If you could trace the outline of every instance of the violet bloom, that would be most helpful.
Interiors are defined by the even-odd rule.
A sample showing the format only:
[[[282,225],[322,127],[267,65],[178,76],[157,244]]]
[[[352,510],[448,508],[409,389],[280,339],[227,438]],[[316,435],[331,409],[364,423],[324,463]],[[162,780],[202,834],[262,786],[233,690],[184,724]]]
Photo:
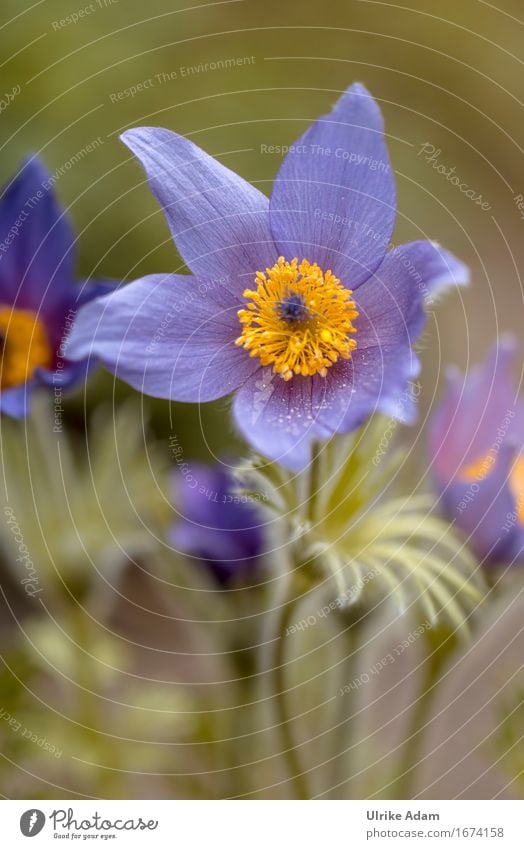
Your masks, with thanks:
[[[127,130],[121,138],[143,164],[152,191],[161,205],[179,251],[193,275],[150,275],[85,308],[79,316],[69,344],[71,357],[97,356],[108,369],[140,391],[154,396],[188,402],[210,401],[236,391],[233,407],[235,421],[243,435],[258,451],[296,469],[308,463],[311,442],[357,428],[374,409],[410,422],[414,416],[414,403],[398,404],[420,367],[412,346],[425,324],[424,299],[444,284],[467,282],[467,268],[431,241],[418,241],[387,251],[396,219],[396,191],[378,106],[363,86],[355,84],[340,98],[330,114],[317,120],[289,151],[276,178],[270,199],[182,136],[158,127]]]
[[[64,355],[63,344],[78,309],[90,300],[112,290],[102,282],[74,286],[73,281],[74,259],[74,237],[69,221],[59,206],[53,191],[53,178],[38,159],[34,157],[24,163],[19,172],[5,188],[0,199],[0,327],[1,349],[0,382],[0,411],[16,418],[24,417],[28,411],[31,394],[36,387],[43,386],[55,392],[68,388],[85,376],[88,361],[73,362]]]
[[[204,562],[220,584],[225,586],[237,578],[256,574],[263,545],[263,530],[260,517],[252,503],[246,497],[232,491],[236,484],[228,472],[220,468],[212,468],[201,465],[195,465],[190,475],[184,478],[177,475],[175,487],[175,504],[180,515],[170,534],[170,541],[175,548]]]
[[[517,399],[517,389],[511,376],[516,345],[509,339],[495,346],[486,361],[464,378],[455,369],[449,373],[446,395],[431,422],[430,447],[434,472],[446,512],[467,535],[479,556],[489,562],[522,560],[524,540],[524,423],[522,402]]]

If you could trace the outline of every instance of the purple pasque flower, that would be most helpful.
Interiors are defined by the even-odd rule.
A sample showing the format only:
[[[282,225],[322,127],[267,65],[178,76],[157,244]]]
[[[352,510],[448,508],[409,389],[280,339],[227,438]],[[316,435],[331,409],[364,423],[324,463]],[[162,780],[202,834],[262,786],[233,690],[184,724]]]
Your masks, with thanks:
[[[296,469],[308,463],[311,442],[355,429],[375,409],[410,421],[414,415],[413,403],[399,406],[398,399],[420,367],[412,347],[425,323],[424,299],[440,286],[467,281],[467,268],[433,242],[418,241],[387,251],[396,219],[396,193],[379,107],[363,86],[355,84],[338,100],[331,113],[315,122],[289,151],[276,178],[270,199],[188,140],[160,127],[127,130],[121,138],[143,164],[152,191],[161,205],[179,251],[193,275],[156,274],[140,279],[81,311],[70,339],[70,357],[97,356],[107,368],[145,394],[188,402],[210,401],[236,391],[233,408],[235,422],[246,439],[260,452]]]
[[[487,562],[522,561],[524,556],[524,409],[512,376],[516,347],[513,340],[507,337],[494,346],[485,362],[464,377],[455,369],[449,372],[446,393],[430,424],[430,449],[435,477],[446,512],[468,536],[475,551]]]
[[[88,363],[87,359],[75,362],[66,357],[63,344],[79,308],[90,300],[110,291],[112,287],[100,281],[73,285],[75,239],[68,219],[59,206],[53,190],[54,179],[36,156],[26,160],[17,174],[4,189],[0,201],[0,411],[16,418],[24,417],[28,411],[31,394],[36,387],[45,386],[55,393],[71,386],[85,375]]]
[[[218,582],[224,586],[231,584],[236,578],[255,576],[259,565],[264,543],[264,534],[261,519],[248,496],[237,493],[238,486],[228,471],[220,467],[209,467],[198,464],[186,475],[175,479],[175,503],[178,513],[178,519],[170,532],[170,542],[176,549],[204,562]]]

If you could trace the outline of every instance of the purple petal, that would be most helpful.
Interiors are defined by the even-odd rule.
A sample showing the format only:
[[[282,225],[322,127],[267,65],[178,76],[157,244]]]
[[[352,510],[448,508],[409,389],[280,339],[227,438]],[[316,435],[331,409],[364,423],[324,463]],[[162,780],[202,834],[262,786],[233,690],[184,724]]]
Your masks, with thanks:
[[[458,285],[468,285],[470,277],[469,268],[452,254],[441,247],[436,242],[424,241],[418,241],[403,245],[397,249],[402,255],[401,260],[408,274],[414,277],[428,303],[431,302],[435,295],[439,294],[449,286]]]
[[[116,281],[100,280],[91,280],[75,284],[71,282],[63,293],[61,301],[56,303],[52,312],[39,316],[44,320],[49,342],[58,360],[64,360],[64,342],[73,325],[74,320],[80,308],[91,300],[114,292],[116,288]]]
[[[65,341],[64,335],[70,329],[76,310],[71,306],[70,311],[60,315],[56,313],[52,318],[47,318],[46,324],[50,340],[56,355],[53,369],[37,368],[31,380],[18,386],[7,389],[0,393],[0,411],[14,418],[24,418],[29,412],[31,396],[35,388],[42,386],[53,390],[58,389],[67,390],[78,384],[85,382],[89,373],[96,364],[95,360],[83,360],[79,362],[70,362],[64,357],[63,352]],[[78,288],[78,299],[69,297],[69,303],[76,304],[87,301],[106,292],[114,290],[114,285],[109,287],[106,281],[97,281]],[[75,287],[69,286],[73,291]]]
[[[95,278],[81,281],[72,287],[72,292],[70,292],[70,305],[71,309],[80,309],[83,305],[96,298],[111,294],[116,291],[119,281],[110,279],[98,279]]]
[[[427,277],[423,263],[418,261],[422,243],[413,243],[399,247],[388,253],[379,267],[369,280],[359,288],[355,296],[359,316],[356,321],[358,349],[377,348],[387,350],[392,346],[402,346],[409,350],[418,338],[425,324],[424,298],[428,287]],[[412,269],[418,269],[413,274]]]
[[[394,179],[383,134],[383,120],[379,107],[364,87],[356,83],[340,98],[330,114],[317,120],[298,141],[283,163],[275,182],[270,203],[271,228],[280,253],[289,258],[296,257],[316,261],[323,270],[330,268],[348,288],[355,289],[377,268],[384,256],[392,234],[396,215],[396,195]]]
[[[346,368],[350,371],[355,397],[353,408],[356,423],[375,409],[409,424],[415,420],[416,408],[409,382],[419,374],[419,361],[412,349],[425,325],[424,302],[438,281],[443,285],[446,266],[452,267],[452,256],[442,252],[429,242],[415,242],[398,247],[388,253],[372,277],[359,288],[355,296],[359,316],[356,322],[358,346]],[[346,423],[347,429],[353,429],[353,414],[350,406]]]
[[[52,177],[37,157],[33,157],[25,162],[17,175],[5,189],[0,204],[0,302],[21,309],[29,309],[40,312],[44,317],[53,314],[66,294],[72,280],[74,260],[73,252],[74,238],[68,219],[58,204],[52,188]]]
[[[430,447],[437,474],[442,478],[449,480],[461,469],[481,459],[489,453],[498,453],[500,446],[518,432],[518,425],[523,421],[516,399],[517,392],[512,376],[516,347],[514,340],[509,337],[503,337],[499,344],[495,345],[486,361],[473,369],[469,375],[462,377],[457,370],[448,371],[448,386],[443,400],[432,418],[430,430]]]
[[[411,424],[416,420],[417,410],[415,393],[410,381],[418,376],[420,369],[419,359],[413,351],[406,346],[394,347],[384,345],[380,347],[370,348],[355,351],[351,361],[343,365],[348,375],[347,382],[351,381],[352,397],[340,429],[344,431],[351,431],[359,427],[366,418],[377,411],[406,424]]]
[[[25,418],[29,411],[32,393],[35,387],[35,381],[32,380],[24,384],[4,390],[0,394],[0,412],[16,419],[20,419]]]
[[[232,495],[235,485],[234,479],[224,468],[203,466],[199,464],[193,464],[189,472],[175,477],[175,501],[179,518],[170,532],[170,541],[177,549],[204,561],[220,583],[227,584],[235,576],[252,573],[256,570],[263,547],[264,535],[261,519],[251,503],[237,502]]]
[[[328,438],[337,432],[348,432],[358,428],[371,413],[379,411],[405,422],[413,421],[415,413],[414,396],[409,383],[419,372],[419,361],[412,348],[425,323],[422,294],[415,280],[406,274],[399,250],[390,253],[372,278],[359,288],[356,299],[359,315],[355,322],[357,329],[357,347],[349,360],[341,360],[329,369],[325,378],[295,376],[287,383],[270,368],[260,369],[237,393],[234,404],[235,419],[243,435],[258,451],[293,468],[301,468],[309,462],[311,440]]]
[[[96,364],[94,359],[88,359],[77,362],[69,362],[66,360],[59,360],[53,370],[43,369],[40,368],[35,370],[35,377],[40,383],[49,388],[53,388],[69,389],[78,384],[85,382],[89,373]]]
[[[234,341],[239,333],[237,311],[239,304],[221,287],[200,282],[188,275],[151,275],[121,288],[109,296],[93,301],[81,309],[65,346],[66,358],[77,360],[95,357],[120,378],[145,394],[182,401],[208,401],[227,395],[250,376],[257,366],[244,350],[235,346]]]
[[[410,424],[416,418],[416,404],[410,381],[419,376],[420,364],[413,347],[424,327],[426,319],[424,303],[423,275],[418,279],[406,272],[404,258],[410,256],[410,246],[406,245],[389,253],[373,276],[357,290],[356,302],[359,313],[357,321],[357,347],[350,360],[342,365],[347,374],[346,382],[351,382],[353,397],[344,420],[344,429],[351,430],[358,427],[367,416],[376,411]]]
[[[516,506],[509,484],[510,473],[518,451],[513,445],[503,445],[494,464],[488,474],[484,477],[480,475],[468,481],[455,479],[448,485],[442,480],[443,491],[442,496],[447,513],[456,520],[457,525],[468,535],[470,542],[480,557],[485,557],[489,561],[498,561],[506,559],[515,546],[516,538],[519,534],[518,524],[510,520]]]
[[[329,369],[326,378],[294,376],[288,383],[272,372],[272,368],[259,368],[235,395],[233,411],[236,422],[246,440],[254,446],[256,450],[288,467],[299,469],[304,467],[309,463],[311,442],[316,439],[326,439],[335,432],[344,417],[352,386],[343,385],[339,377],[339,369],[336,365]],[[323,413],[330,422],[324,425]]]
[[[513,565],[524,565],[524,527],[520,524],[516,527],[516,531],[513,537],[511,550],[507,553],[507,561]]]
[[[330,368],[325,378],[295,376],[288,382],[273,373],[271,368],[259,369],[236,393],[233,407],[235,420],[244,437],[257,451],[293,469],[304,468],[310,460],[311,444],[314,440],[326,440],[338,432],[349,432],[359,427],[368,416],[376,410],[385,411],[403,421],[410,421],[413,415],[412,395],[407,383],[409,370],[403,361],[373,349],[363,353],[357,350],[351,360],[339,362]]]
[[[148,127],[126,131],[122,136],[122,140],[140,160],[145,169],[151,190],[163,208],[172,234],[180,254],[190,269],[198,276],[208,280],[220,280],[234,291],[241,291],[251,282],[256,271],[273,265],[278,257],[269,226],[269,201],[261,192],[207,154],[190,141],[168,130]]]

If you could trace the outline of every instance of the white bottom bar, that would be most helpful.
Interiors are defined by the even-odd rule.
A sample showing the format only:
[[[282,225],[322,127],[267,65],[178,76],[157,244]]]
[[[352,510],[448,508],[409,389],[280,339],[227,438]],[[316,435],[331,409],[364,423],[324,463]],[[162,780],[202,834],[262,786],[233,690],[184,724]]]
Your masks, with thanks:
[[[360,849],[364,847],[455,847],[503,847],[507,849],[522,849],[524,842],[522,823],[524,803],[519,801],[439,801],[407,802],[322,801],[314,802],[277,801],[140,801],[1,801],[0,806],[0,822],[3,847],[94,845],[133,846],[208,849],[280,849],[284,847],[318,847],[333,844],[336,849]]]

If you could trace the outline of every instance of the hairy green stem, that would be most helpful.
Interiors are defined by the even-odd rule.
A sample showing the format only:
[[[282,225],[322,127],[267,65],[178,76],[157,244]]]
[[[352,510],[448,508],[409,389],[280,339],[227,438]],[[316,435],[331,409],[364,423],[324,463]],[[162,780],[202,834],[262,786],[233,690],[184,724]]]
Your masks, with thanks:
[[[421,692],[411,713],[410,721],[406,737],[401,748],[399,756],[399,774],[392,788],[391,798],[398,799],[409,799],[413,798],[416,768],[421,759],[422,746],[431,714],[438,685],[445,663],[456,647],[457,641],[454,634],[446,634],[440,629],[434,632],[430,631],[426,633],[427,656],[424,662],[424,671],[422,677]]]
[[[345,793],[353,776],[348,773],[348,750],[354,748],[355,742],[350,720],[356,712],[355,708],[356,702],[355,697],[343,691],[341,686],[338,696],[336,728],[338,729],[338,746],[340,754],[335,762],[336,785],[334,798],[352,798]],[[344,617],[339,614],[339,618],[349,637],[349,651],[342,664],[344,679],[343,685],[349,685],[359,677],[359,647],[364,614],[358,605],[354,611],[348,610]],[[348,614],[352,614],[349,623]],[[359,691],[355,689],[355,694]]]
[[[316,514],[316,506],[318,495],[320,472],[320,459],[321,447],[319,443],[313,442],[311,449],[311,460],[309,470],[309,475],[308,488],[309,488],[307,504],[307,517],[311,523],[314,523]]]
[[[278,634],[276,639],[273,665],[274,679],[274,701],[278,722],[278,726],[282,742],[282,754],[286,759],[290,777],[296,798],[302,800],[310,799],[306,777],[302,769],[298,752],[295,744],[293,730],[293,721],[289,713],[286,695],[285,652],[286,631],[292,622],[292,615],[295,608],[294,599],[284,602],[281,608],[279,619]]]

